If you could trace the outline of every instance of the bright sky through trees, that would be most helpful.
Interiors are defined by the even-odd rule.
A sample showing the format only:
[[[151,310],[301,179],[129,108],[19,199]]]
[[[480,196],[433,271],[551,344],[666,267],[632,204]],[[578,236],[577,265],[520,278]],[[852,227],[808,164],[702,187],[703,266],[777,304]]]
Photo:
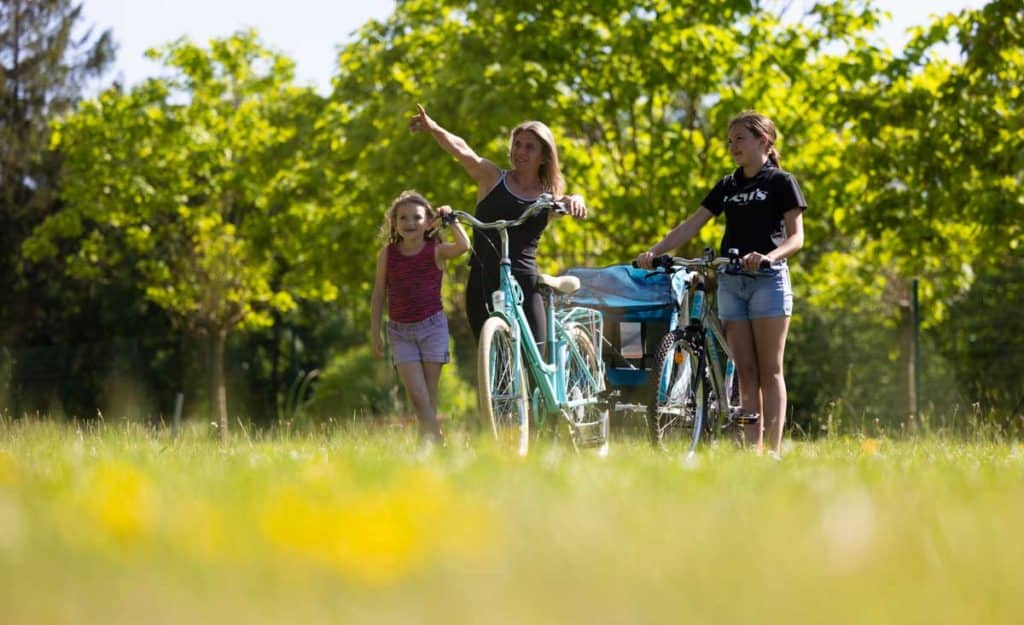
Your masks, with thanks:
[[[86,20],[99,29],[111,28],[119,47],[115,69],[109,79],[120,78],[129,86],[159,71],[159,66],[142,56],[146,48],[166,43],[186,34],[199,43],[215,37],[224,37],[242,28],[255,27],[263,41],[296,61],[298,81],[315,85],[320,92],[327,93],[336,66],[334,53],[337,47],[349,41],[357,28],[370,19],[384,19],[394,10],[394,0],[343,0],[332,2],[320,0],[290,0],[284,3],[274,0],[178,0],[171,2],[160,0],[84,0]],[[905,28],[926,23],[930,15],[982,6],[983,0],[931,0],[927,3],[902,0],[877,0],[876,4],[893,15],[892,23],[883,28],[881,35],[896,51],[906,39]],[[795,17],[814,4],[812,0],[799,0],[791,3],[788,13]]]

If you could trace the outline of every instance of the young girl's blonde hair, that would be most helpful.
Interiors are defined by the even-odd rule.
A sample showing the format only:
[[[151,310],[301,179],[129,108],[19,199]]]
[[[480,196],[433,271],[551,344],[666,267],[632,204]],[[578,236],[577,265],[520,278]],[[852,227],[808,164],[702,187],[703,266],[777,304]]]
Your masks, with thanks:
[[[544,161],[540,167],[539,176],[545,191],[551,193],[556,197],[560,197],[564,193],[565,183],[560,168],[560,163],[558,153],[553,134],[549,127],[540,121],[524,121],[514,128],[510,134],[509,147],[509,158],[517,135],[524,131],[530,131],[539,138],[543,146],[543,155]]]
[[[397,207],[403,204],[413,204],[424,207],[428,223],[436,219],[438,215],[436,211],[422,195],[413,190],[405,190],[399,196],[395,198],[386,212],[385,221],[380,230],[380,237],[388,244],[401,242],[401,238],[396,227],[396,217]],[[441,241],[437,227],[426,231],[424,236],[425,240]]]

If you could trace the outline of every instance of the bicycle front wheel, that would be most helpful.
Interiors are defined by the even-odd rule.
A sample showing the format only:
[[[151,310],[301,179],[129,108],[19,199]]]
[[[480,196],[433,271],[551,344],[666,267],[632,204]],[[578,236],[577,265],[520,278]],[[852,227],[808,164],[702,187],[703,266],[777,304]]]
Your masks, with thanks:
[[[518,454],[524,456],[528,453],[529,439],[528,390],[526,373],[522,361],[516,358],[516,345],[511,328],[505,320],[499,317],[490,317],[484,324],[481,331],[478,348],[478,395],[481,417],[490,427],[500,446],[510,449],[515,449]]]
[[[703,433],[707,404],[707,391],[705,386],[704,365],[703,355],[693,348],[682,329],[676,329],[665,336],[659,349],[656,362],[657,380],[652,400],[648,406],[648,428],[652,444],[665,445],[673,441],[688,438],[690,451],[695,450]]]
[[[574,445],[578,448],[596,448],[600,455],[605,455],[608,450],[610,412],[606,403],[599,401],[598,396],[604,387],[603,372],[597,351],[588,333],[579,325],[571,325],[568,329],[568,334],[579,353],[571,354],[566,365],[566,381],[567,399],[573,401],[592,400],[594,401],[562,411],[568,420]]]

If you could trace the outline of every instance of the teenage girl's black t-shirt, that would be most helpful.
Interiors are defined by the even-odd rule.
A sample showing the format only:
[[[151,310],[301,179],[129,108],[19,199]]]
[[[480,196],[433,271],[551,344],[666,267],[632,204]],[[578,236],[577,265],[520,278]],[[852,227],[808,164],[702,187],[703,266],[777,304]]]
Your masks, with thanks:
[[[806,203],[799,184],[792,174],[767,162],[755,176],[747,179],[741,167],[718,182],[700,204],[717,217],[724,211],[726,216],[725,232],[721,244],[721,255],[726,255],[729,248],[737,248],[741,256],[754,251],[766,254],[780,245],[788,236],[785,225],[784,213],[792,209],[806,210]]]
[[[536,262],[537,250],[540,238],[549,221],[547,211],[542,211],[519,226],[508,230],[509,238],[509,256],[513,273],[527,275],[538,275]],[[511,220],[518,218],[532,201],[515,195],[509,190],[505,182],[507,172],[502,172],[500,179],[493,189],[477,204],[475,215],[480,221],[489,222],[502,219]],[[471,269],[497,280],[501,251],[500,236],[497,230],[473,229],[473,250],[470,260]]]

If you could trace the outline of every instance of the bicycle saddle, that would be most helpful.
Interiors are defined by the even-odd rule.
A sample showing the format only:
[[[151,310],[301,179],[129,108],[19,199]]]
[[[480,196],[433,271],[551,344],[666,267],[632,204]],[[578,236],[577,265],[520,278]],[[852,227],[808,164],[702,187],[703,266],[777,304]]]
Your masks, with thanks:
[[[574,293],[580,288],[581,284],[579,278],[572,276],[552,276],[545,274],[540,274],[538,282],[539,284],[550,288],[558,292],[566,295]]]

